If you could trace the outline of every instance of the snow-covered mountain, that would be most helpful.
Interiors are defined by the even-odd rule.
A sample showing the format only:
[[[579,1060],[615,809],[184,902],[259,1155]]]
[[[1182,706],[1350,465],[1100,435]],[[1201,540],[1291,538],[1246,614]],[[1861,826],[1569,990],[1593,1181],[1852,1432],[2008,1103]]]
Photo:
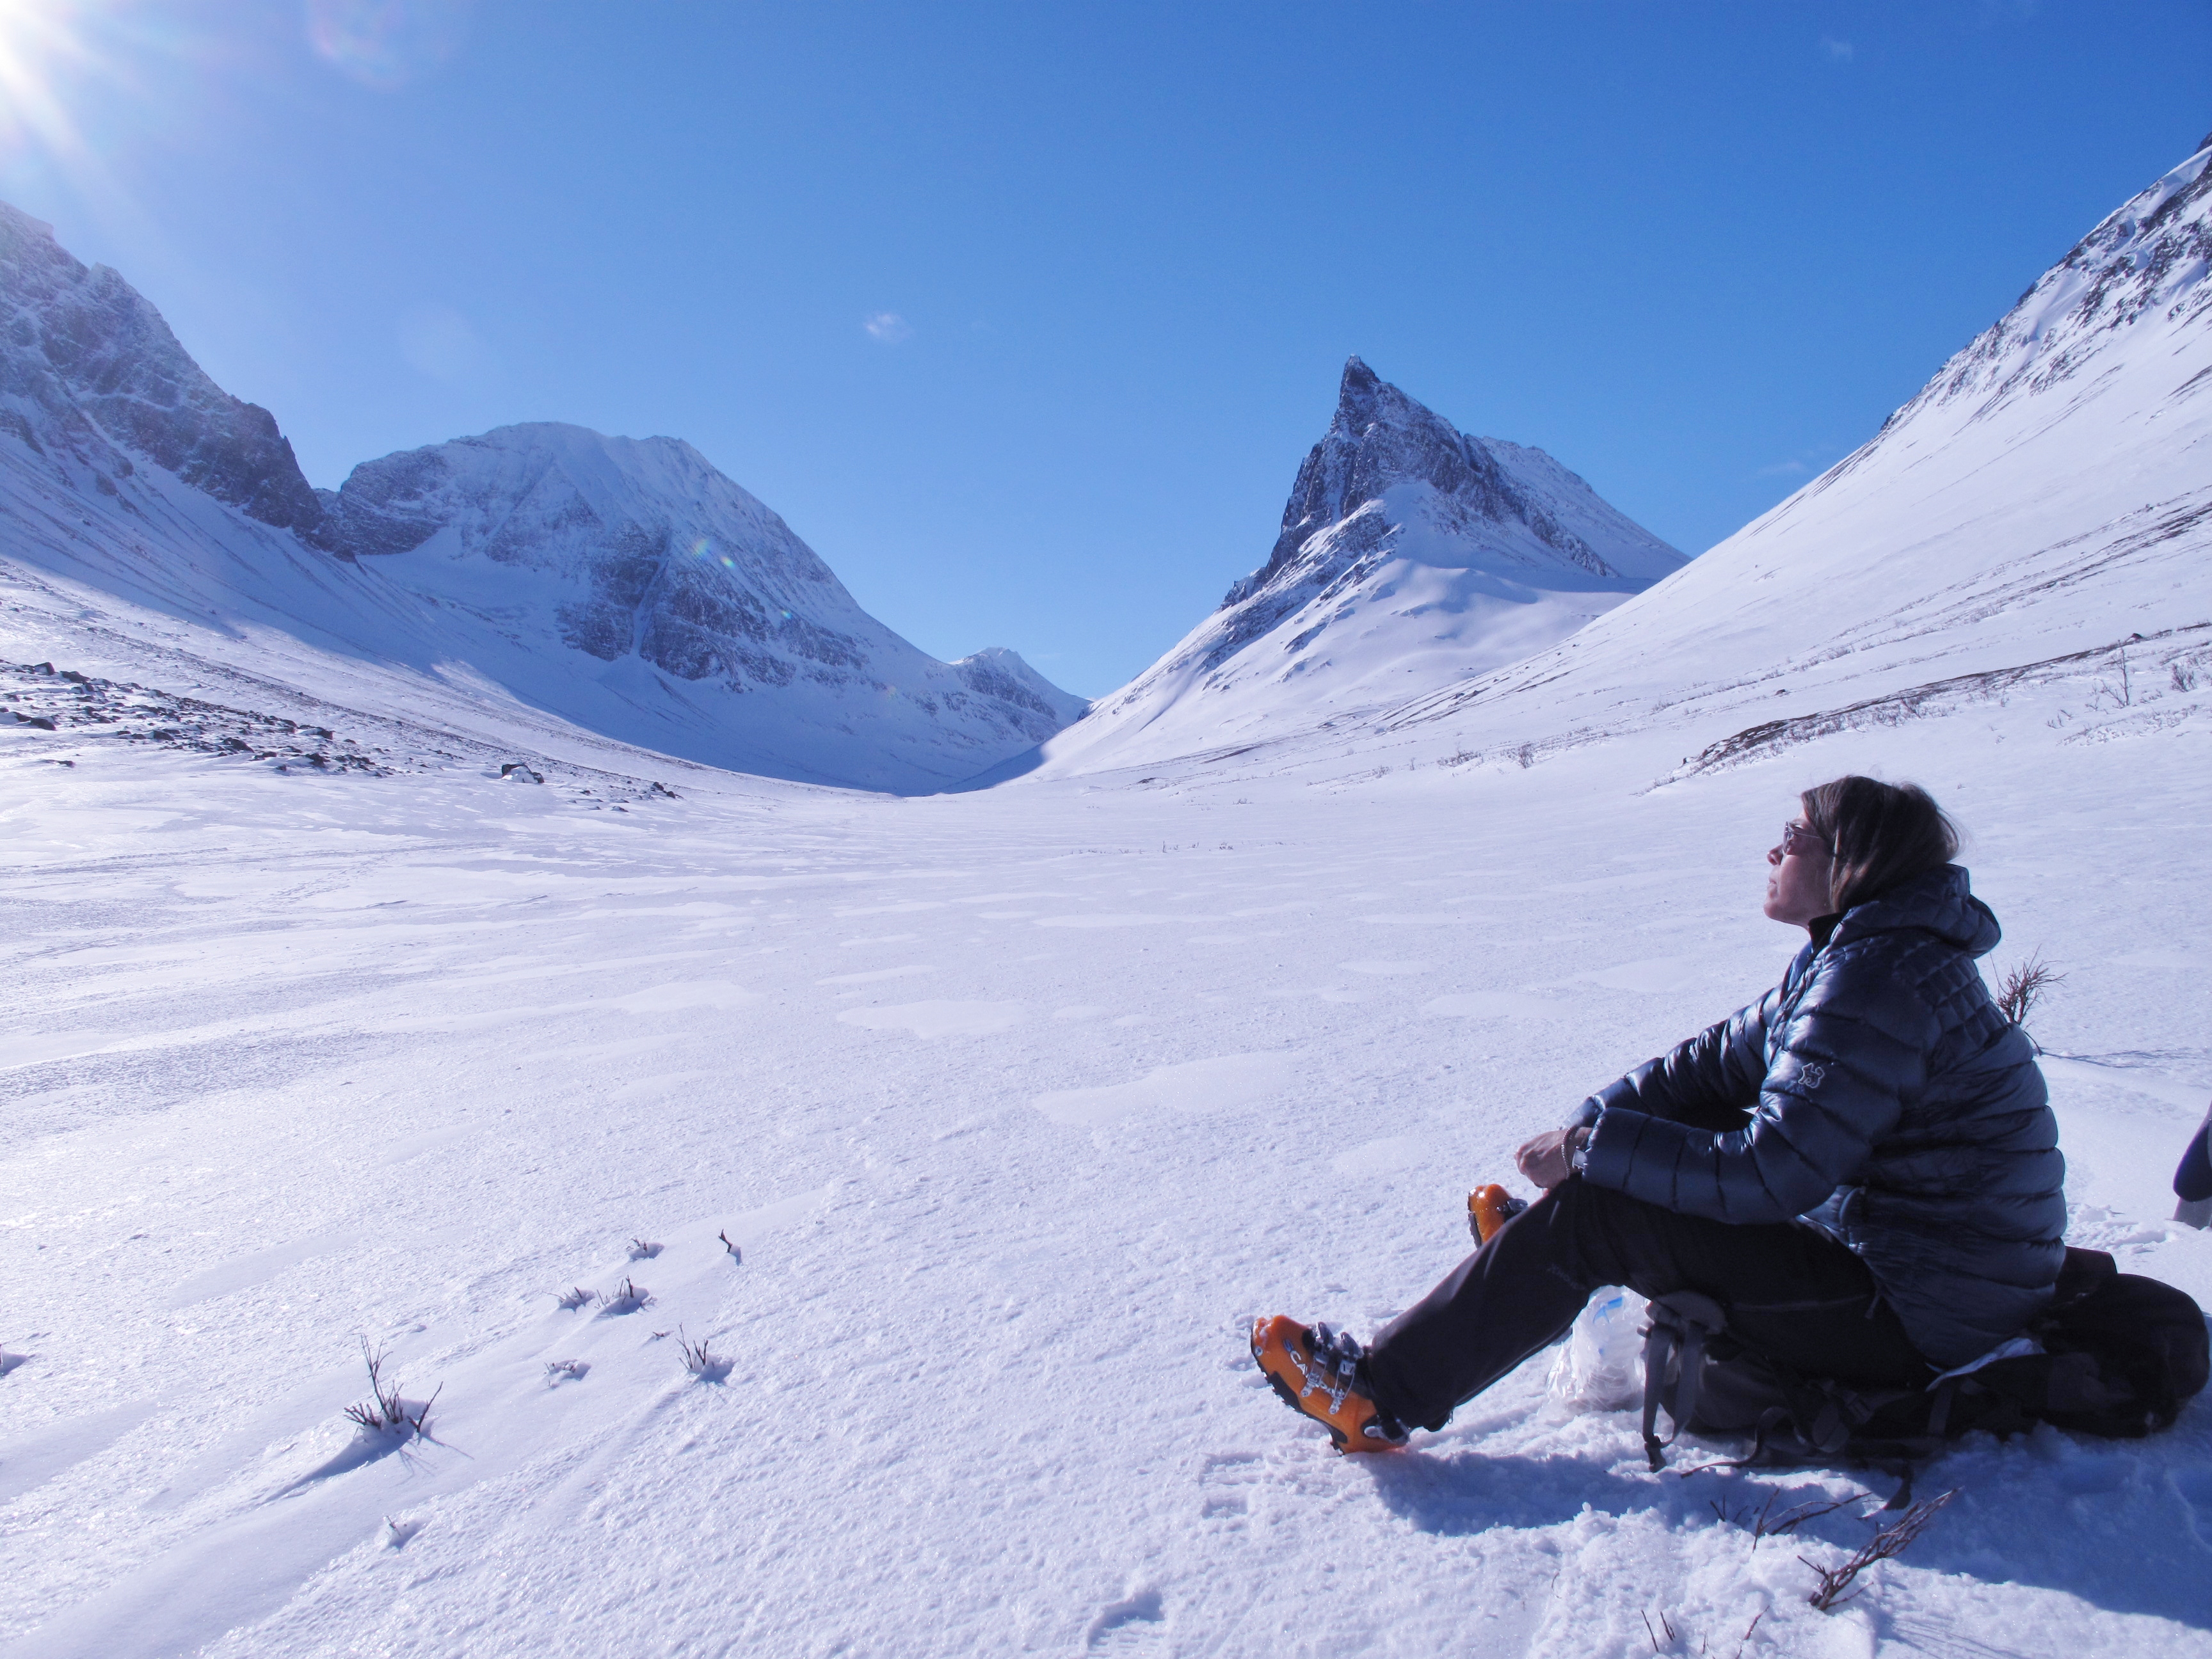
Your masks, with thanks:
[[[929,657],[867,614],[782,520],[678,440],[610,438],[562,424],[522,425],[367,462],[336,492],[312,490],[269,412],[228,396],[192,361],[152,307],[112,270],[85,267],[55,244],[49,227],[0,205],[0,518],[6,557],[34,589],[61,582],[53,612],[100,611],[115,627],[209,630],[185,646],[264,672],[279,656],[305,681],[380,668],[400,677],[369,702],[438,703],[441,720],[507,721],[519,707],[622,742],[731,769],[908,793],[947,787],[1047,738],[1086,708],[1002,649],[948,664]]]
[[[2048,702],[2047,720],[2078,744],[2206,721],[2212,671],[2212,134],[2196,152],[2102,221],[1853,453],[1694,562],[1516,660],[1464,674],[1382,710],[1354,708],[1316,720],[1278,674],[1272,708],[1243,719],[1238,744],[1085,742],[1132,713],[1136,694],[1232,620],[1224,611],[1146,677],[1045,746],[1042,775],[1162,764],[1185,778],[1286,769],[1341,775],[1412,764],[1518,770],[1563,752],[1642,732],[1673,775],[1769,757],[1822,735],[1950,715],[2032,694]]]
[[[63,484],[113,498],[140,462],[149,462],[260,524],[295,529],[313,540],[324,512],[269,411],[223,393],[186,353],[155,307],[107,266],[87,268],[58,246],[48,226],[0,202],[0,429],[40,459]]]
[[[1298,470],[1275,544],[1264,564],[1231,586],[1219,608],[1145,672],[1047,747],[1048,770],[1082,769],[1228,746],[1310,726],[1345,712],[1387,704],[1529,655],[1682,566],[1684,556],[1606,502],[1543,450],[1467,434],[1378,376],[1356,356],[1346,363],[1332,424]]]
[[[907,790],[950,785],[1057,731],[1088,705],[1052,687],[1011,651],[997,649],[949,665],[927,656],[862,610],[817,555],[774,513],[678,439],[611,439],[571,425],[518,425],[366,463],[324,500],[328,544],[477,635],[496,635],[529,659],[507,670],[503,682],[552,707],[569,680],[612,692],[650,711],[655,724],[641,726],[595,709],[585,723],[643,744],[734,768]]]
[[[1679,729],[1685,766],[1734,764],[1821,733],[1960,712],[2045,683],[2056,690],[2052,720],[2089,740],[2198,718],[2194,686],[2212,673],[2212,146],[2211,134],[2193,155],[2114,211],[2031,285],[2010,311],[1958,353],[1862,447],[1678,574],[1528,660],[1413,701],[1372,726],[1401,746],[1515,757],[1655,726]]]

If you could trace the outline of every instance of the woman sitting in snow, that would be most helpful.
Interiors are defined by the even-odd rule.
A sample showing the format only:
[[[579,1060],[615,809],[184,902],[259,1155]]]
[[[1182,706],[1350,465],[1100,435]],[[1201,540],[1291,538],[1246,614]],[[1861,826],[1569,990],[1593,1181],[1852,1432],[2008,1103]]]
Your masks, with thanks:
[[[1623,1285],[1650,1298],[1692,1290],[1720,1304],[1734,1339],[1803,1375],[1872,1388],[1916,1387],[2014,1337],[2050,1299],[2063,1256],[2063,1157],[2032,1042],[1996,1008],[1975,964],[2001,937],[1992,912],[1970,892],[1954,828],[1923,790],[1849,775],[1808,791],[1768,858],[1765,915],[1808,930],[1810,940],[1764,998],[1586,1099],[1570,1123],[1521,1147],[1519,1170],[1544,1193],[1364,1350],[1350,1335],[1276,1316],[1258,1321],[1250,1342],[1255,1360],[1288,1403],[1326,1425],[1340,1450],[1401,1447],[1410,1427],[1441,1428],[1455,1407],[1562,1336],[1596,1289]]]

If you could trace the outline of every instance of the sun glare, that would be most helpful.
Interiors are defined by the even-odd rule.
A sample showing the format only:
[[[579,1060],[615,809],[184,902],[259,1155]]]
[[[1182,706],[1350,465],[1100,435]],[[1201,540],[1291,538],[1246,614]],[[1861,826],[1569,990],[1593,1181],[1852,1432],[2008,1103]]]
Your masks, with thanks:
[[[61,80],[86,66],[89,59],[82,29],[91,8],[75,0],[0,0],[0,158],[12,160],[27,147],[40,147],[62,158],[82,155],[82,141],[58,90]]]

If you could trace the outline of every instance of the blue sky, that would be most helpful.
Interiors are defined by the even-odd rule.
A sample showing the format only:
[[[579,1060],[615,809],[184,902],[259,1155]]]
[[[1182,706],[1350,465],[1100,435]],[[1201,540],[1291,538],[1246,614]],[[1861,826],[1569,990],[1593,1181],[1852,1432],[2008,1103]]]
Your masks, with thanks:
[[[1685,552],[1706,548],[1853,447],[2107,210],[2187,154],[2212,122],[2212,6],[2143,1],[1928,0],[1927,4],[1377,3],[740,4],[692,0],[0,0],[0,192],[147,293],[221,384],[274,410],[314,483],[334,486],[356,461],[514,421],[557,418],[618,434],[680,435],[789,520],[873,613],[938,655],[1010,644],[1069,689],[1099,695],[1144,667],[1266,556],[1297,462],[1325,427],[1347,352],[1470,431],[1543,447]]]

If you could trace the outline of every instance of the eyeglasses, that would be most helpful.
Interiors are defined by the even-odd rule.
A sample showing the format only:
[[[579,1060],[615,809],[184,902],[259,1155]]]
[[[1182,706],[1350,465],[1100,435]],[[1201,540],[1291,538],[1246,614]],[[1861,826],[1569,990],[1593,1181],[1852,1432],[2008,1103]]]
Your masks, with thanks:
[[[1811,827],[1799,821],[1794,820],[1784,823],[1780,844],[1785,856],[1805,851],[1818,851],[1825,855],[1832,856],[1832,850]]]

